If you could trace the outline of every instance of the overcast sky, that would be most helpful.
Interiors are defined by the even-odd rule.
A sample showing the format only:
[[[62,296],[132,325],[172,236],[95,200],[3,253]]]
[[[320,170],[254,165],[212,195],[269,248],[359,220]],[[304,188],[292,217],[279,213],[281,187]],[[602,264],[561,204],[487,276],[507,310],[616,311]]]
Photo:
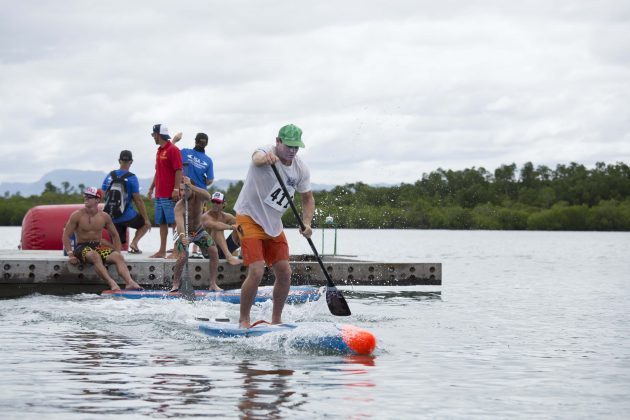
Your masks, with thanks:
[[[630,2],[626,0],[410,1],[163,1],[63,1],[4,0],[0,21],[0,132],[3,152],[0,156],[0,182],[33,182],[52,169],[93,169],[108,171],[116,167],[119,150],[131,149],[135,159],[132,171],[145,178],[153,174],[156,146],[149,134],[155,122],[184,133],[183,147],[192,147],[195,134],[201,130],[211,137],[207,152],[214,159],[216,179],[239,179],[245,176],[250,155],[256,146],[273,142],[280,126],[291,122],[303,128],[306,147],[299,152],[311,168],[313,182],[339,184],[360,181],[368,183],[414,182],[437,168],[460,169],[476,166],[492,171],[501,164],[533,162],[550,166],[575,161],[591,167],[596,161],[630,163]]]

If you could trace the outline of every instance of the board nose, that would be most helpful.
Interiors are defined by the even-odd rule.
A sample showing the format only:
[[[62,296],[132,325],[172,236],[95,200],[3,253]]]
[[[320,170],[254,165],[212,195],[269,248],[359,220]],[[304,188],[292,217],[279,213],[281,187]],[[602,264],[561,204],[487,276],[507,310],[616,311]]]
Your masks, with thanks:
[[[376,346],[376,337],[370,331],[350,325],[341,325],[341,335],[344,342],[354,353],[361,355],[368,355],[372,353]]]

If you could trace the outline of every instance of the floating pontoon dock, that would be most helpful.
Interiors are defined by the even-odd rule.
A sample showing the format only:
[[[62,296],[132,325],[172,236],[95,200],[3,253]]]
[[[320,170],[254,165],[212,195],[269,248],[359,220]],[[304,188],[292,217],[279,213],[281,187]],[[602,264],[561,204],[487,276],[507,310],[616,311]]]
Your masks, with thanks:
[[[91,265],[71,265],[60,251],[42,251],[0,250],[0,266],[2,270],[2,277],[0,281],[0,298],[18,297],[33,293],[63,295],[81,293],[98,293],[106,288],[105,283],[99,279]],[[350,257],[323,256],[323,264],[336,285],[406,286],[411,285],[442,285],[442,270],[441,263],[389,263],[358,260]],[[171,286],[175,259],[152,259],[145,256],[124,253],[130,273],[136,282],[148,289],[165,289]],[[298,255],[291,258],[292,276],[292,285],[326,285],[326,280],[318,263],[311,255]],[[218,284],[225,289],[239,288],[246,276],[246,268],[242,266],[232,266],[220,259],[219,264]],[[208,259],[189,259],[189,268],[195,288],[207,288],[209,275],[208,270]],[[110,265],[108,269],[111,275],[122,285],[114,266]],[[270,270],[262,284],[273,284],[273,275]]]

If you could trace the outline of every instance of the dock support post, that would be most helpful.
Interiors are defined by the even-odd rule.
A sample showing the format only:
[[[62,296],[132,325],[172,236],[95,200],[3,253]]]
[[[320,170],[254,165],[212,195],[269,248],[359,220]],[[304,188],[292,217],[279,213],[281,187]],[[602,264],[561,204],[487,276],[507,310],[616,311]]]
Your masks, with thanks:
[[[334,229],[334,233],[333,256],[337,256],[337,227],[332,216],[327,216],[325,220],[324,225],[322,228],[322,245],[320,254],[325,256],[325,232],[326,228],[332,226]]]

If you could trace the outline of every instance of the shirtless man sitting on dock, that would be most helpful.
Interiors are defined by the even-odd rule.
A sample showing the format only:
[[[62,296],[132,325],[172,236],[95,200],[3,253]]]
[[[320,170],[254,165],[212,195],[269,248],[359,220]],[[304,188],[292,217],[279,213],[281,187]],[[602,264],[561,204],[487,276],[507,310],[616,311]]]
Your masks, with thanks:
[[[88,187],[84,192],[84,199],[85,207],[72,213],[64,229],[63,238],[64,247],[69,257],[69,262],[74,265],[81,263],[92,263],[98,276],[106,282],[112,291],[121,290],[116,282],[109,274],[104,264],[115,264],[119,275],[124,281],[126,285],[126,290],[143,290],[140,286],[132,279],[123,256],[120,252],[121,244],[116,228],[110,216],[97,207],[102,197],[102,192],[94,187]],[[114,249],[108,246],[101,245],[102,229],[107,229],[113,242]],[[77,244],[72,250],[70,238],[75,233]]]

